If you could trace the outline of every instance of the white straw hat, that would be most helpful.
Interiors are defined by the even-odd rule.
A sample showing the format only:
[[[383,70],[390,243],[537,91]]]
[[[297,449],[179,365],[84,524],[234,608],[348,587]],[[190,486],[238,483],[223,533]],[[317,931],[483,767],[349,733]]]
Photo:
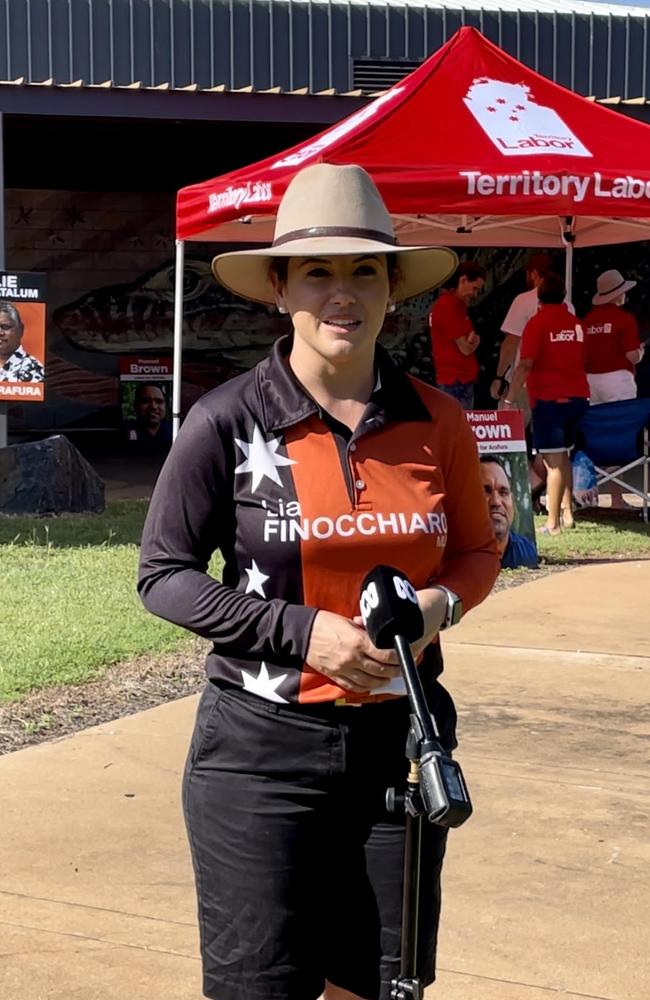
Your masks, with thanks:
[[[456,269],[458,260],[454,251],[444,248],[402,246],[397,243],[391,218],[371,177],[363,168],[355,165],[335,165],[320,163],[305,168],[293,177],[279,205],[273,243],[269,248],[224,253],[214,258],[212,266],[215,277],[224,286],[241,297],[268,304],[275,301],[269,277],[269,265],[274,258],[390,253],[399,254],[400,280],[392,296],[396,302],[421,294],[442,284]]]
[[[618,270],[612,269],[600,274],[597,279],[597,294],[592,297],[592,304],[597,305],[606,303],[616,299],[632,288],[636,286],[637,282],[632,280],[626,281]]]

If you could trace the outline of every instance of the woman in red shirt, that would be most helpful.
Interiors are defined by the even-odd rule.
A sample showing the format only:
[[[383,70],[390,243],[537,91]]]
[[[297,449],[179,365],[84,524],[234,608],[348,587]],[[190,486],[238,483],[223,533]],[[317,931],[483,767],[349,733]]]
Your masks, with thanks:
[[[572,471],[570,453],[574,445],[577,427],[588,406],[589,389],[585,371],[584,338],[582,326],[564,303],[565,287],[561,276],[549,273],[538,290],[540,309],[527,323],[522,337],[521,360],[515,372],[505,405],[512,406],[522,386],[526,383],[531,401],[534,446],[541,455],[547,471],[547,500],[548,520],[543,532],[555,535],[561,531],[561,515],[563,498],[569,511],[572,491]]]
[[[591,405],[636,398],[637,390],[634,374],[635,366],[642,359],[644,350],[640,343],[638,326],[635,317],[623,308],[626,298],[626,293],[636,285],[636,281],[627,280],[616,270],[609,270],[598,276],[597,283],[597,294],[592,298],[593,307],[583,320],[585,334],[586,368],[590,390]]]
[[[458,400],[465,410],[472,410],[474,403],[474,387],[478,378],[479,368],[475,353],[480,343],[480,338],[474,331],[472,321],[468,314],[468,307],[483,288],[486,275],[485,269],[476,262],[466,261],[460,265],[434,304],[429,316],[430,331],[437,386],[448,395]]]

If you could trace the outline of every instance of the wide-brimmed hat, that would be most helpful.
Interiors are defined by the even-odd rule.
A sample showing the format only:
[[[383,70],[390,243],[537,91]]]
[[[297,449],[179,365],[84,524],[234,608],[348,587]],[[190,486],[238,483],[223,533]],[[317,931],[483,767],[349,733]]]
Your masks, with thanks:
[[[632,288],[636,286],[637,282],[632,280],[625,280],[618,270],[613,269],[604,272],[599,275],[597,279],[597,294],[593,295],[592,302],[595,305],[604,304],[618,298]]]
[[[275,302],[269,275],[269,265],[274,258],[395,253],[399,255],[400,280],[391,298],[398,301],[421,294],[442,284],[456,269],[458,260],[454,252],[446,248],[402,246],[397,243],[391,218],[372,179],[364,169],[355,165],[334,165],[321,163],[304,168],[290,182],[278,208],[273,244],[266,248],[225,253],[214,258],[212,266],[215,277],[224,286],[241,297],[266,304]]]

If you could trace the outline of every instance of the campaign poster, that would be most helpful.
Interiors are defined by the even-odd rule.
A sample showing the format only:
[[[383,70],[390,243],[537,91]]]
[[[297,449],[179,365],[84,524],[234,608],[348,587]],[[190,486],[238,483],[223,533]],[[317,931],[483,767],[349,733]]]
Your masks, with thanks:
[[[141,357],[129,356],[120,358],[120,391],[122,418],[127,446],[130,451],[145,455],[165,455],[172,444],[172,396],[173,362],[171,357]]]
[[[466,412],[476,440],[480,459],[480,468],[487,506],[499,548],[502,568],[513,569],[521,567],[536,568],[538,563],[523,416],[520,411],[475,410]]]
[[[0,271],[0,403],[18,403],[43,402],[45,397],[46,300],[46,276],[42,273]]]

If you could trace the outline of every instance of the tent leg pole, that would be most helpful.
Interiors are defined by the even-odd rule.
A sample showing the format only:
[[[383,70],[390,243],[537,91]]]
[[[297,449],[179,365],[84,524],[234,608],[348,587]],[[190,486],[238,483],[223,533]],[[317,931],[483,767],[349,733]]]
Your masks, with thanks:
[[[181,406],[182,362],[183,307],[184,303],[184,241],[176,239],[175,270],[174,324],[173,363],[172,421],[173,437],[174,441],[180,428]]]
[[[567,300],[572,303],[572,289],[573,267],[573,250],[574,252],[573,242],[566,242],[565,259],[565,283]]]
[[[3,116],[0,112],[0,271],[5,270],[5,200],[4,177],[4,145]],[[0,449],[7,447],[8,441],[8,407],[6,403],[0,402]]]

